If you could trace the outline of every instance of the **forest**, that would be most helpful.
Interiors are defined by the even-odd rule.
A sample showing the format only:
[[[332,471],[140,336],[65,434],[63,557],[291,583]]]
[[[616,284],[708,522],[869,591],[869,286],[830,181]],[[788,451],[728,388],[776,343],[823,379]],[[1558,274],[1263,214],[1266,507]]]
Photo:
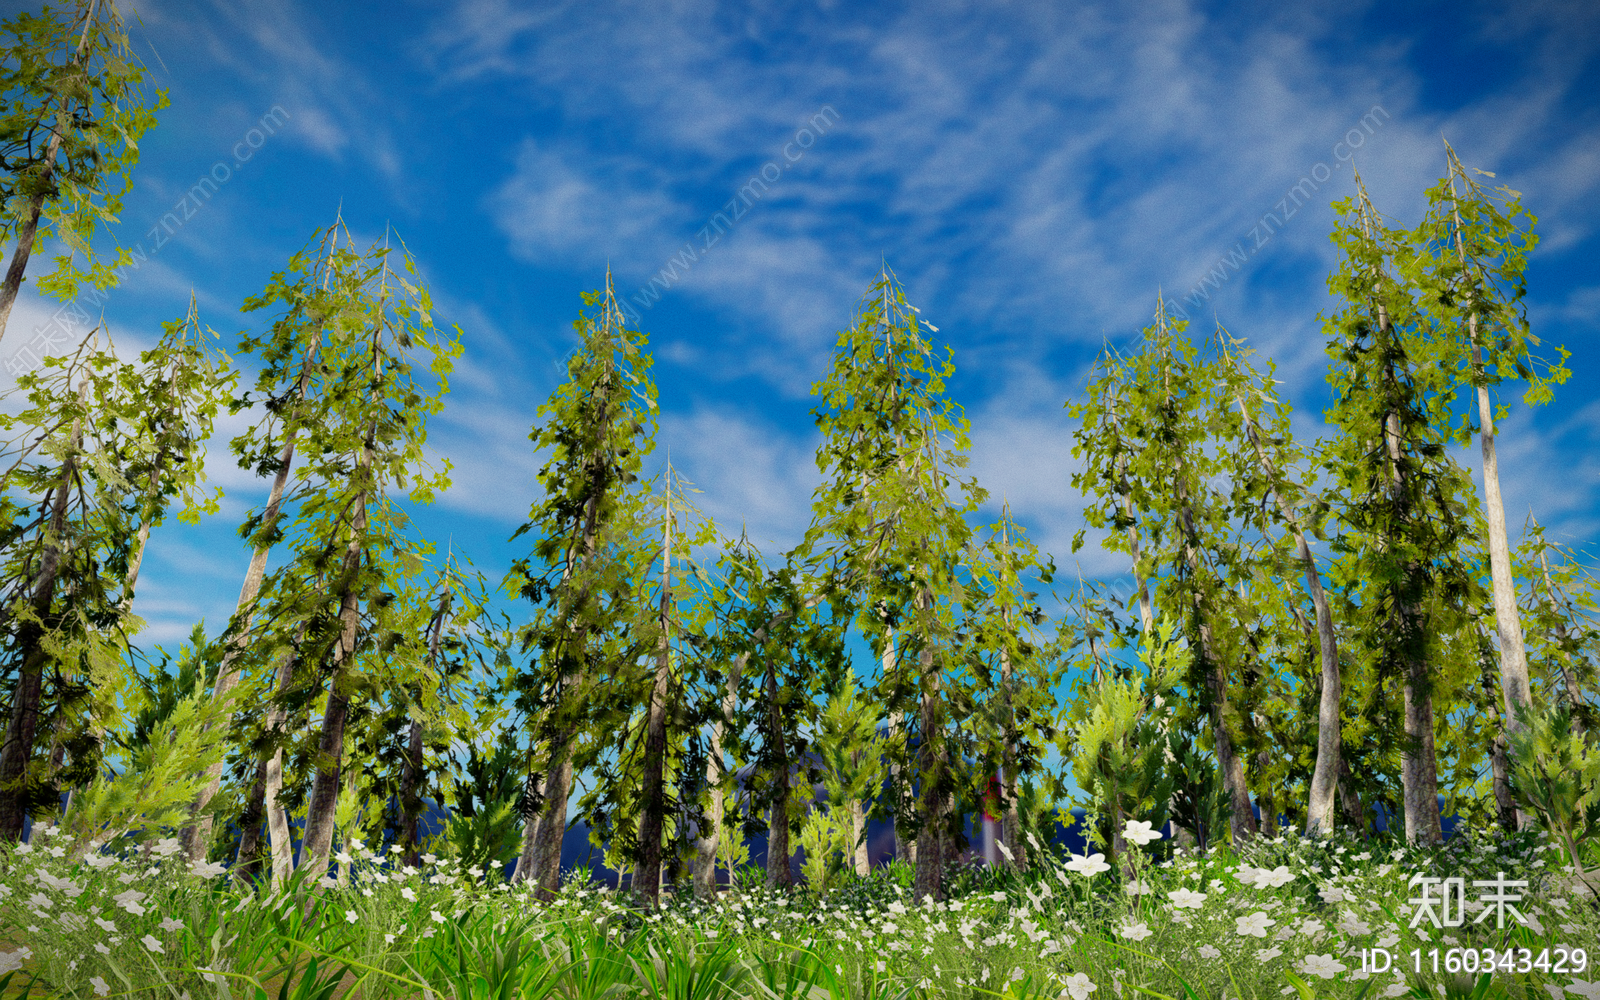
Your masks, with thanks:
[[[1549,539],[1532,513],[1514,533],[1502,501],[1495,432],[1513,406],[1541,406],[1570,375],[1565,348],[1542,349],[1527,317],[1525,269],[1539,237],[1520,196],[1445,147],[1424,215],[1410,225],[1380,212],[1361,183],[1336,205],[1334,309],[1321,318],[1331,403],[1324,438],[1297,438],[1273,366],[1240,331],[1192,329],[1155,296],[1148,326],[1105,347],[1081,392],[1062,405],[1092,539],[1125,559],[1132,588],[1068,576],[1006,509],[989,524],[962,405],[948,393],[955,357],[886,263],[864,292],[811,391],[820,484],[797,547],[767,553],[696,507],[697,489],[663,460],[650,340],[620,309],[609,272],[576,308],[565,381],[528,416],[538,481],[504,483],[529,505],[511,572],[494,580],[412,518],[450,484],[451,463],[429,460],[428,434],[470,330],[445,325],[399,233],[360,246],[341,217],[316,232],[240,306],[254,328],[225,339],[190,305],[132,358],[93,320],[16,382],[0,413],[4,740],[0,758],[0,904],[16,970],[41,952],[46,918],[88,942],[97,932],[43,892],[95,885],[128,916],[214,922],[156,981],[106,957],[117,992],[220,989],[226,912],[216,892],[306,901],[402,892],[403,874],[437,867],[433,889],[464,879],[560,914],[592,893],[626,902],[598,945],[569,920],[542,940],[547,972],[646,947],[651,922],[744,897],[817,929],[830,907],[921,906],[920,928],[974,963],[949,983],[888,943],[895,969],[794,957],[742,969],[712,935],[633,967],[644,996],[707,962],[737,996],[774,968],[836,995],[894,996],[898,988],[1022,996],[1171,982],[1178,951],[1218,951],[1197,928],[1208,884],[1264,894],[1300,877],[1301,933],[1328,954],[1252,951],[1309,999],[1312,979],[1351,986],[1371,915],[1333,912],[1348,892],[1318,876],[1337,856],[1485,860],[1505,843],[1582,881],[1600,840],[1595,585],[1584,551]],[[7,21],[0,172],[9,267],[0,295],[0,337],[24,282],[67,304],[120,281],[128,252],[103,249],[164,96],[147,85],[114,2],[86,0]],[[136,590],[147,547],[178,523],[218,516],[206,462],[235,461],[261,484],[237,538],[251,558],[231,620],[195,631],[176,653],[142,642]],[[463,903],[450,929],[414,944],[488,956],[505,927]],[[306,904],[302,924],[271,908],[274,940],[307,942],[314,922],[367,926],[344,903]],[[617,884],[601,888],[562,848],[580,827]],[[116,865],[196,879],[111,896]],[[84,996],[64,945],[29,981]],[[1596,941],[1591,911],[1550,934],[1545,951]],[[1168,951],[1133,959],[1163,892]],[[341,982],[284,958],[276,973],[311,992]],[[983,957],[1004,946],[1029,957],[1004,984]],[[1248,939],[1290,912],[1266,905],[1227,934]],[[146,959],[168,938],[117,938],[95,907],[95,924]],[[217,419],[244,412],[254,423],[220,447]],[[1402,901],[1409,873],[1362,870]],[[892,827],[892,861],[869,848],[873,825]],[[950,930],[980,916],[1004,931]],[[1065,852],[1063,827],[1089,846]]]

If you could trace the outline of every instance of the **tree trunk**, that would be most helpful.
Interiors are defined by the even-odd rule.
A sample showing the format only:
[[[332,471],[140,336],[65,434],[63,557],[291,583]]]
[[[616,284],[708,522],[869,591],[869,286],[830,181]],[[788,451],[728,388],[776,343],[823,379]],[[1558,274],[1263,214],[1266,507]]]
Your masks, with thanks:
[[[775,784],[770,804],[766,870],[768,888],[776,890],[785,890],[792,886],[790,832],[788,809],[790,795],[790,765],[777,698],[777,688],[775,672],[769,662],[766,672],[766,687],[768,703],[768,744],[773,750],[774,772],[772,778]]]
[[[1274,498],[1295,538],[1297,553],[1303,567],[1307,590],[1314,605],[1320,654],[1321,678],[1318,724],[1318,748],[1310,786],[1305,835],[1314,838],[1331,833],[1341,764],[1342,728],[1340,713],[1342,684],[1336,637],[1330,608],[1320,581],[1320,575],[1306,539],[1298,513],[1273,485]],[[1241,391],[1237,398],[1247,433],[1270,483],[1277,484],[1279,471],[1265,452]]]
[[[220,701],[226,697],[239,680],[238,657],[248,647],[255,604],[264,578],[270,548],[261,545],[255,549],[237,602],[235,616],[243,615],[241,634],[224,656],[214,688],[213,700]],[[224,762],[220,760],[208,766],[205,783],[190,808],[191,822],[182,832],[186,855],[192,859],[204,860],[201,851],[210,843],[213,817],[206,809],[220,788]],[[281,452],[279,467],[270,490],[268,503],[263,515],[263,525],[269,528],[277,521],[295,448],[295,442],[292,434]],[[301,376],[302,391],[309,372],[309,358]]]
[[[1230,830],[1235,846],[1241,844],[1257,833],[1258,828],[1251,802],[1242,759],[1237,752],[1226,722],[1228,703],[1226,673],[1217,652],[1202,595],[1196,589],[1192,610],[1198,634],[1204,682],[1208,691],[1215,752],[1220,776],[1230,801]],[[1181,520],[1185,535],[1185,556],[1191,572],[1198,578],[1201,574],[1198,533],[1181,479],[1177,487]]]
[[[275,888],[284,885],[293,869],[292,834],[286,809],[278,799],[282,786],[282,751],[280,747],[261,762],[260,779],[262,790],[262,809],[266,817],[272,860],[272,881]],[[277,687],[280,694],[291,684],[298,660],[298,646],[303,641],[307,626],[303,621],[296,631],[295,645],[285,652],[280,662]],[[264,728],[269,735],[278,733],[287,719],[287,711],[275,703],[268,711]]]
[[[4,281],[0,286],[0,338],[3,338],[30,259],[47,193],[42,191],[29,199],[23,222],[16,235],[16,245]],[[46,185],[51,185],[56,160],[67,124],[64,101],[58,106],[56,127],[51,136],[44,159],[43,179]],[[73,66],[80,68],[84,65],[89,46],[89,39],[100,0],[90,0],[82,32],[74,55]],[[4,839],[3,819],[0,819],[0,839]]]
[[[1494,415],[1487,385],[1475,385],[1479,414],[1485,512],[1489,531],[1488,543],[1493,595],[1500,654],[1500,683],[1504,705],[1504,724],[1507,734],[1519,734],[1525,728],[1519,714],[1531,708],[1531,684],[1510,556],[1505,515],[1498,472]],[[1474,373],[1482,372],[1483,356],[1479,334],[1477,312],[1469,312],[1468,323]],[[1459,260],[1463,268],[1469,267],[1464,245],[1459,207],[1453,211],[1456,224],[1455,241]],[[1457,165],[1451,152],[1451,188],[1454,196],[1454,172]],[[1525,824],[1528,818],[1519,809],[1516,815],[1519,826]]]
[[[240,817],[241,836],[233,870],[237,876],[251,883],[257,881],[260,862],[259,854],[262,828],[266,813],[265,807],[267,768],[267,759],[263,758],[258,763],[245,808]]]
[[[1419,655],[1413,646],[1406,654],[1404,697],[1404,721],[1407,745],[1402,754],[1402,778],[1406,836],[1410,842],[1437,843],[1443,840],[1437,790],[1437,773],[1431,669],[1425,656]],[[1399,414],[1391,411],[1385,420],[1385,439],[1392,470],[1391,479],[1397,495],[1401,495],[1406,483],[1401,465]],[[1411,604],[1401,604],[1399,611],[1402,621],[1398,624],[1405,635],[1416,635],[1420,629],[1420,609]],[[1417,566],[1407,565],[1407,577],[1417,572]],[[1386,314],[1380,311],[1385,332],[1388,326]]]
[[[1368,829],[1367,824],[1366,811],[1355,788],[1354,777],[1350,770],[1348,763],[1341,754],[1339,765],[1339,781],[1337,786],[1341,810],[1346,823],[1360,836],[1365,837]]]
[[[870,847],[866,838],[867,826],[865,810],[862,800],[856,799],[850,803],[849,818],[854,846],[853,856],[856,873],[863,877],[870,875]]]
[[[713,722],[710,752],[707,759],[706,782],[710,792],[708,827],[697,841],[697,852],[695,866],[695,889],[698,899],[716,899],[716,881],[715,870],[717,849],[725,830],[724,791],[722,786],[728,775],[722,744],[723,733],[732,728],[732,721],[737,702],[737,691],[748,654],[739,654],[731,665],[723,697],[721,717]]]
[[[421,777],[423,768],[423,726],[414,718],[409,725],[405,765],[400,788],[399,801],[400,820],[398,842],[402,848],[401,856],[405,865],[418,866],[420,859],[420,821],[422,810],[422,798],[420,794]]]
[[[27,768],[32,756],[42,698],[42,678],[49,654],[43,642],[51,615],[51,609],[64,555],[68,503],[77,469],[77,457],[81,448],[82,419],[74,420],[69,449],[62,466],[61,478],[50,499],[51,511],[49,526],[43,532],[39,570],[30,601],[36,621],[25,622],[19,631],[17,645],[20,663],[5,740],[0,749],[0,843],[20,842],[26,818]],[[87,381],[80,386],[80,405],[87,397]]]
[[[665,803],[664,774],[667,745],[667,714],[671,683],[671,656],[672,596],[671,565],[672,527],[670,465],[667,471],[667,494],[662,553],[662,572],[657,661],[648,708],[641,778],[639,831],[640,859],[636,882],[642,881],[645,893],[652,906],[659,904],[659,885],[662,874],[662,838]]]

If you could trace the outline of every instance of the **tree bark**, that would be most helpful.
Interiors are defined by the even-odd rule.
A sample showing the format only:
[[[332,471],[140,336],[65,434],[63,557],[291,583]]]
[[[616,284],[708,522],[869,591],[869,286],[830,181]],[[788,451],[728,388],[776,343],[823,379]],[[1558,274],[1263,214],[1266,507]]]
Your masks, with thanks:
[[[1520,734],[1525,727],[1519,714],[1531,708],[1531,684],[1510,556],[1506,521],[1498,472],[1495,423],[1487,385],[1475,385],[1480,422],[1480,434],[1485,510],[1489,532],[1488,542],[1493,595],[1500,654],[1500,683],[1504,705],[1504,726],[1508,734]],[[1474,374],[1482,372],[1483,360],[1477,314],[1474,310],[1467,316]],[[1452,201],[1456,225],[1455,242],[1459,261],[1464,269],[1470,266],[1466,254],[1459,210]],[[1451,153],[1451,186],[1453,200],[1456,163]],[[1515,814],[1520,827],[1529,819],[1519,809]]]
[[[636,882],[642,882],[646,896],[653,907],[659,903],[659,885],[662,875],[662,839],[665,804],[664,774],[667,745],[667,713],[671,682],[671,642],[673,595],[671,576],[672,541],[671,472],[669,465],[667,472],[667,491],[663,532],[662,569],[657,660],[647,715],[641,782],[641,809],[639,823],[640,861]]]
[[[229,694],[240,678],[237,660],[250,643],[254,609],[264,578],[270,547],[263,545],[254,549],[236,606],[235,616],[242,615],[241,634],[224,655],[214,687],[213,701],[221,701]],[[192,859],[203,859],[201,852],[211,839],[213,815],[205,810],[220,789],[224,763],[220,760],[207,767],[205,783],[190,808],[191,821],[182,832],[186,855]],[[291,430],[282,450],[262,521],[263,527],[270,530],[280,515],[282,499],[295,452],[295,433]],[[299,378],[298,395],[303,398],[310,374],[313,354],[308,353]]]
[[[1278,473],[1274,463],[1265,452],[1242,393],[1237,398],[1248,436],[1273,488],[1274,498],[1293,534],[1306,581],[1306,587],[1314,606],[1320,654],[1321,680],[1318,723],[1318,745],[1308,800],[1306,835],[1315,838],[1331,833],[1341,765],[1342,729],[1340,710],[1342,699],[1342,683],[1335,631],[1330,608],[1320,580],[1320,575],[1306,539],[1299,515],[1277,489]]]
[[[774,787],[769,809],[769,831],[766,862],[767,886],[775,890],[785,890],[792,886],[790,832],[788,809],[790,794],[790,765],[777,698],[777,686],[775,672],[770,662],[767,666],[765,683],[768,702],[768,741],[773,753],[773,775]]]
[[[1569,655],[1565,647],[1567,633],[1561,607],[1550,577],[1546,553],[1542,546],[1539,553],[1540,564],[1548,603],[1555,621],[1556,635],[1559,651],[1556,659],[1562,675],[1564,696],[1570,710],[1575,710],[1584,702],[1579,683],[1573,671]]]
[[[721,717],[713,722],[710,749],[707,760],[706,781],[710,793],[708,827],[697,840],[697,850],[694,875],[696,897],[707,900],[716,899],[716,855],[721,836],[725,835],[724,783],[728,775],[722,743],[724,732],[731,728],[737,700],[737,692],[747,654],[739,654],[731,665],[723,696]]]
[[[262,758],[258,763],[245,808],[240,817],[241,836],[233,870],[240,877],[254,883],[258,878],[260,842],[263,823],[266,815],[265,804],[267,768],[267,758]]]
[[[62,466],[61,478],[50,499],[50,524],[43,532],[39,569],[30,601],[36,620],[23,624],[17,637],[21,662],[4,744],[0,748],[0,843],[20,841],[27,814],[25,807],[27,768],[32,756],[41,704],[43,672],[49,656],[43,642],[50,621],[52,605],[64,555],[67,509],[82,442],[82,419],[74,420],[69,449]],[[80,386],[79,403],[87,400],[87,380]]]

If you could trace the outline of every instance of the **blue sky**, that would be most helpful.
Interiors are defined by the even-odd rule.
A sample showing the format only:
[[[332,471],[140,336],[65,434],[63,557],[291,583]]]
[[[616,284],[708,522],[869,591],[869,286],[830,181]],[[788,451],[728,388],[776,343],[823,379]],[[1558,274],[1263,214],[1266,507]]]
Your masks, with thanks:
[[[150,255],[104,305],[120,344],[139,346],[197,295],[203,320],[232,342],[252,322],[237,310],[339,207],[359,239],[374,240],[391,223],[417,257],[444,320],[461,326],[465,351],[430,443],[455,464],[455,486],[418,523],[497,579],[525,546],[505,544],[534,498],[537,461],[526,436],[536,408],[558,382],[581,291],[598,287],[608,262],[629,297],[690,245],[696,259],[641,317],[653,340],[663,414],[656,448],[702,489],[703,509],[775,553],[804,532],[815,475],[809,387],[825,373],[836,334],[885,258],[956,353],[953,392],[973,421],[972,471],[1066,567],[1083,502],[1071,486],[1073,425],[1061,405],[1080,390],[1102,340],[1128,341],[1152,314],[1157,289],[1183,300],[1219,265],[1227,278],[1189,309],[1203,328],[1213,314],[1277,363],[1306,442],[1321,431],[1326,394],[1319,310],[1326,310],[1333,200],[1350,194],[1353,161],[1381,210],[1411,224],[1444,164],[1442,133],[1470,165],[1497,172],[1541,219],[1528,296],[1536,334],[1572,350],[1574,378],[1533,415],[1510,393],[1500,461],[1513,526],[1531,509],[1563,540],[1600,538],[1600,380],[1593,376],[1600,307],[1600,12],[1589,3],[1249,4],[732,4],[306,3],[299,0],[142,0],[131,38],[173,103],[150,135],[115,238]],[[233,529],[268,486],[231,466],[224,442],[248,417],[224,426],[208,468],[227,494],[223,514],[194,529],[168,524],[153,537],[135,610],[151,622],[146,640],[176,644],[202,615],[215,633],[231,611],[248,558]],[[156,251],[147,233],[219,162],[229,177]],[[778,180],[708,249],[701,230],[769,162]],[[1260,247],[1251,229],[1305,177],[1327,177]],[[25,287],[0,360],[26,344],[47,306]],[[1125,567],[1091,545],[1078,555],[1087,576],[1114,577]],[[825,107],[833,123],[805,148],[785,146]],[[277,107],[288,120],[252,150],[250,130]]]

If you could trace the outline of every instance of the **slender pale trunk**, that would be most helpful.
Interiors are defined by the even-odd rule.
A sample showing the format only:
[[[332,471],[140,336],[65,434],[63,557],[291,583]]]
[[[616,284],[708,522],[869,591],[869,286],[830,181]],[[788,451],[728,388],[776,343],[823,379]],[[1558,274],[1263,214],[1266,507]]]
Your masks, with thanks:
[[[271,547],[264,545],[255,548],[236,605],[235,617],[241,617],[241,633],[225,654],[214,686],[213,699],[218,702],[227,697],[240,679],[239,658],[250,644],[255,606],[264,578]],[[224,762],[219,760],[206,768],[206,783],[199,792],[190,810],[191,822],[182,832],[188,857],[203,859],[202,851],[211,838],[213,815],[205,810],[220,789]],[[288,436],[284,444],[262,519],[262,526],[269,531],[280,516],[282,500],[295,453],[297,432],[288,427]],[[298,381],[297,396],[303,400],[311,372],[313,355],[308,353]]]
[[[1486,385],[1476,385],[1475,389],[1479,413],[1485,512],[1489,530],[1488,545],[1500,659],[1500,683],[1504,706],[1506,732],[1514,735],[1523,731],[1524,725],[1520,715],[1531,707],[1531,684],[1511,562],[1505,515],[1498,471],[1495,424],[1491,399]],[[1477,312],[1469,312],[1468,323],[1474,373],[1480,373],[1484,367]],[[1460,213],[1457,206],[1453,212],[1456,225],[1455,243],[1459,261],[1464,269],[1470,267],[1465,250]],[[1456,163],[1452,152],[1451,188],[1453,198]],[[1516,816],[1520,827],[1528,818],[1519,810]]]
[[[667,726],[668,701],[671,685],[671,648],[673,593],[671,575],[672,543],[671,472],[669,465],[666,477],[666,496],[664,508],[661,590],[656,670],[648,706],[640,792],[641,809],[639,822],[640,860],[636,883],[642,883],[652,906],[659,902],[659,886],[662,875],[662,849],[665,759],[668,741]]]
[[[897,822],[893,822],[896,858],[915,865],[916,855],[916,839],[903,837],[901,825]],[[885,647],[881,661],[881,670],[886,681],[897,668],[897,659],[894,630],[885,625]],[[890,789],[898,805],[901,798],[901,766],[890,761]],[[898,712],[890,716],[890,743],[895,742],[904,729]]]
[[[1306,539],[1299,513],[1273,485],[1274,498],[1295,539],[1297,553],[1303,568],[1307,590],[1314,605],[1320,653],[1321,685],[1319,704],[1317,753],[1312,776],[1307,812],[1306,835],[1315,838],[1332,832],[1341,760],[1342,728],[1340,713],[1342,683],[1335,631],[1330,607],[1320,580],[1320,575]],[[1270,483],[1278,483],[1278,472],[1272,459],[1266,454],[1242,392],[1237,397],[1247,434]]]
[[[241,836],[233,870],[239,877],[253,882],[257,879],[260,860],[257,856],[260,846],[262,827],[266,814],[265,807],[267,758],[259,760],[245,807],[240,817]]]
[[[766,670],[765,685],[768,704],[768,733],[769,747],[773,750],[774,770],[772,778],[775,784],[770,804],[766,870],[768,888],[785,890],[792,884],[789,813],[790,783],[790,765],[777,696],[776,672],[769,660]]]
[[[720,716],[712,724],[709,755],[707,759],[706,782],[710,796],[707,827],[698,838],[694,877],[696,897],[713,900],[716,896],[716,857],[720,839],[725,833],[724,786],[727,782],[728,774],[722,742],[724,733],[732,729],[738,688],[748,654],[741,653],[733,661],[726,682]]]
[[[292,835],[287,810],[279,798],[283,786],[282,749],[278,748],[264,761],[261,778],[263,791],[262,808],[266,816],[270,844],[273,886],[280,887],[285,884],[293,869]],[[280,664],[278,686],[280,693],[290,686],[298,660],[297,648],[303,640],[308,625],[302,623],[297,630],[295,647],[285,652]],[[267,734],[276,734],[286,724],[287,710],[275,703],[268,711],[265,726]]]
[[[55,128],[47,145],[42,179],[46,188],[30,198],[22,215],[23,221],[17,232],[12,258],[3,282],[0,286],[0,338],[3,338],[31,256],[43,207],[54,175],[55,162],[62,142],[62,134],[68,125],[64,101],[58,104]],[[88,53],[89,39],[100,0],[90,0],[72,66],[82,69]]]
[[[82,417],[74,420],[68,452],[63,463],[60,479],[50,498],[50,521],[42,533],[40,567],[29,602],[36,620],[25,623],[19,631],[18,644],[20,663],[4,745],[0,747],[0,843],[20,841],[27,814],[24,805],[28,764],[32,756],[42,698],[42,681],[49,654],[43,642],[64,555],[67,510],[82,443]],[[87,398],[88,382],[81,383],[79,395],[80,406]]]

